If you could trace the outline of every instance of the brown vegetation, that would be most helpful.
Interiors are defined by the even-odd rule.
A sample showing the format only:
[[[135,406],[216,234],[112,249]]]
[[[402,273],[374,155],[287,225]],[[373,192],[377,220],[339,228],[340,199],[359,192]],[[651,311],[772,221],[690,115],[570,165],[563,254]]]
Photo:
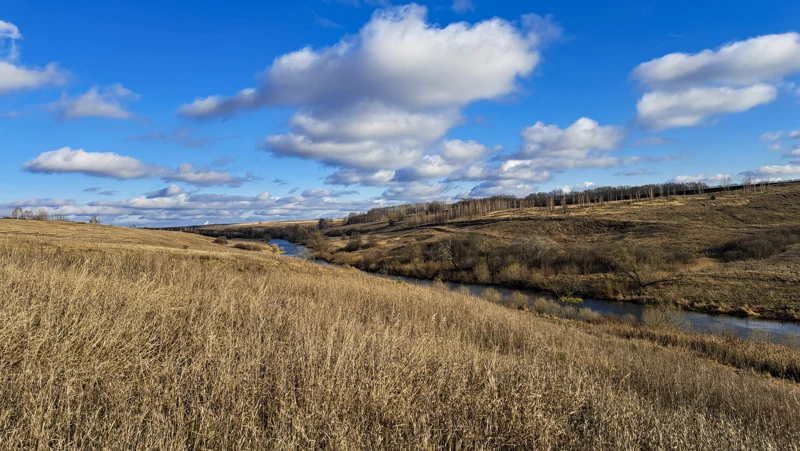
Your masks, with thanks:
[[[598,190],[582,201],[580,197],[564,201],[570,214],[548,209],[547,199],[525,198],[537,207],[527,206],[521,199],[497,198],[464,202],[451,206],[437,203],[379,209],[362,216],[351,216],[349,224],[328,225],[323,231],[313,225],[263,225],[259,228],[228,226],[224,233],[261,233],[311,245],[325,260],[369,271],[411,277],[493,285],[547,291],[564,298],[581,297],[665,304],[698,311],[800,321],[800,183],[716,192],[712,202],[707,194],[666,195],[672,190],[656,191],[630,188],[600,195]],[[316,248],[321,238],[309,239],[315,233],[329,238],[324,248]],[[212,228],[201,233],[221,233]]]
[[[362,448],[692,449],[796,449],[800,439],[800,391],[795,384],[759,374],[758,362],[734,358],[718,360],[746,371],[715,363],[693,347],[634,326],[542,318],[459,293],[382,280],[348,269],[319,266],[265,252],[247,253],[212,243],[212,239],[196,235],[84,225],[0,220],[0,429],[0,444],[6,448],[215,449]],[[793,350],[769,344],[769,354],[799,361]],[[743,342],[731,340],[727,346],[732,356]],[[751,359],[767,358],[753,346]]]

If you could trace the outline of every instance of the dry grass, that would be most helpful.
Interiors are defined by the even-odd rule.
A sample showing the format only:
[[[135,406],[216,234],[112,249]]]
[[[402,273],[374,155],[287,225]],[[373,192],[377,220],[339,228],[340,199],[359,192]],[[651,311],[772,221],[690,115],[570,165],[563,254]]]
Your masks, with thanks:
[[[75,448],[142,449],[458,448],[599,449],[799,449],[800,393],[796,384],[720,365],[680,347],[667,348],[642,340],[583,330],[591,325],[539,318],[463,294],[376,279],[352,270],[318,266],[264,252],[245,252],[213,244],[212,239],[186,234],[63,225],[0,221],[0,446],[8,449]]]
[[[725,261],[725,248],[740,243],[755,243],[796,226],[800,220],[800,184],[768,188],[765,192],[718,192],[714,201],[707,195],[686,196],[635,203],[613,202],[585,207],[571,207],[567,213],[548,214],[545,208],[499,211],[475,218],[454,220],[443,224],[420,226],[399,222],[393,226],[386,222],[333,227],[324,231],[328,235],[359,232],[364,240],[371,239],[375,247],[346,253],[347,241],[331,235],[326,256],[329,261],[371,271],[389,270],[392,274],[425,278],[439,277],[446,281],[496,284],[516,288],[547,290],[561,296],[573,291],[584,297],[677,305],[690,310],[787,320],[800,321],[800,244],[790,240],[774,246],[776,253],[765,253],[764,258],[741,261]],[[504,262],[508,254],[502,250],[490,274],[478,275],[479,263],[453,269],[437,250],[442,242],[478,234],[490,249],[505,249],[520,239],[536,238],[553,244],[552,256],[560,256],[568,264],[553,268],[525,268],[521,276],[508,277],[503,267],[514,269],[513,262]],[[570,271],[568,263],[574,259],[576,268],[582,265],[581,257],[617,247],[638,250],[663,257],[665,265],[652,271],[653,278],[666,280],[642,289],[631,289],[612,272]],[[428,249],[427,253],[412,256],[414,247]],[[558,272],[565,275],[574,287],[561,287],[564,278]],[[263,228],[269,232],[272,225],[264,223]]]

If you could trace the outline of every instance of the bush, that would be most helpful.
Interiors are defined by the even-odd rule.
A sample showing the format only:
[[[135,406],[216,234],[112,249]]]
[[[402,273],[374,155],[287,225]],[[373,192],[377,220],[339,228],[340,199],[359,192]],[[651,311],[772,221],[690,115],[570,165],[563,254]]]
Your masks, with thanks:
[[[233,246],[238,249],[250,251],[262,251],[263,249],[260,245],[248,243],[237,243]]]
[[[483,299],[490,302],[499,303],[502,299],[502,295],[495,289],[490,287],[485,289],[484,290],[482,296]]]
[[[530,297],[520,292],[516,291],[512,293],[512,294],[509,300],[509,306],[521,310],[527,308],[530,300]]]
[[[765,259],[784,251],[790,246],[794,244],[800,243],[800,226],[790,226],[765,230],[753,235],[728,242],[718,252],[720,259],[727,262],[742,260],[759,259]]]
[[[228,240],[227,237],[223,236],[218,236],[213,242],[213,243],[221,245],[226,245],[228,244]]]
[[[588,308],[580,308],[578,311],[578,319],[585,321],[590,321],[599,319],[601,315],[598,313]]]

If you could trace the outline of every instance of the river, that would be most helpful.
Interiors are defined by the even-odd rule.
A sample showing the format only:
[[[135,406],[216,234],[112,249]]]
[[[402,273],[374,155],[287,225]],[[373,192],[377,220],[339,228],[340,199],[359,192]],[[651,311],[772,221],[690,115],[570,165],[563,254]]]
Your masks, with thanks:
[[[753,338],[766,339],[779,343],[797,343],[800,338],[800,324],[752,318],[743,318],[725,315],[714,315],[700,312],[682,311],[677,311],[673,313],[677,315],[695,331],[716,334],[728,333],[732,332],[743,338]],[[647,309],[658,309],[662,307],[648,306],[627,302],[619,302],[590,299],[584,299],[578,306],[606,315],[620,316],[631,315],[640,320]],[[283,249],[284,255],[308,259],[309,253],[305,247],[288,241],[275,239],[269,242],[277,245]],[[480,296],[487,286],[460,283],[444,282],[444,285],[453,290],[458,290],[465,286],[473,294]],[[515,290],[492,286],[505,298],[510,297],[513,292],[519,292],[532,296],[543,294],[525,290]],[[400,279],[408,283],[430,286],[433,282],[428,280],[391,276],[392,279]],[[383,275],[367,273],[379,277],[388,277]]]

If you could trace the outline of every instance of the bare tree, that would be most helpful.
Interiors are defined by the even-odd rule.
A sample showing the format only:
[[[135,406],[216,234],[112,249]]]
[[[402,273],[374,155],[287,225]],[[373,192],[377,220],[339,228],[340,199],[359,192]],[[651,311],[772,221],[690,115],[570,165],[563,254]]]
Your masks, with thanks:
[[[42,207],[42,208],[39,209],[34,218],[35,220],[46,221],[49,219],[49,214],[46,209]]]
[[[11,218],[14,219],[22,219],[24,215],[24,212],[21,206],[16,206],[13,210],[11,214]]]
[[[34,214],[32,210],[28,209],[23,211],[23,218],[27,220],[31,220],[34,218]]]
[[[100,224],[100,222],[97,217],[98,216],[92,216],[89,222],[91,224]]]

